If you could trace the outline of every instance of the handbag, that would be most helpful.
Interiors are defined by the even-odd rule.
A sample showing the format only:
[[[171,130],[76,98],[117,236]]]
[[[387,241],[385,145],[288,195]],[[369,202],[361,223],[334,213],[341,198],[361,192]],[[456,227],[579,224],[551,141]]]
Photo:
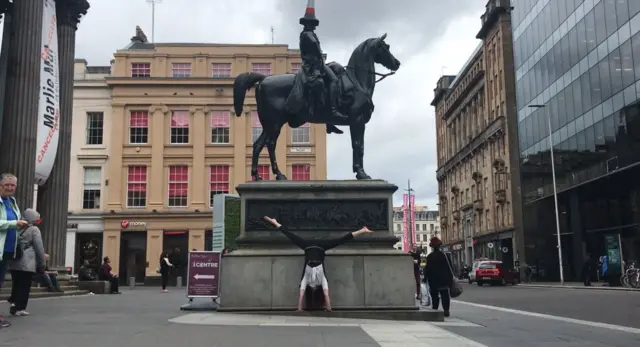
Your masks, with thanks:
[[[25,250],[31,247],[28,244],[23,250],[21,241],[23,237],[24,232],[28,229],[25,228],[17,235],[16,240],[16,246],[13,259],[16,260],[20,260],[23,256]]]
[[[458,280],[456,276],[455,276],[448,258],[445,253],[445,258],[453,278],[453,280],[450,286],[450,295],[452,298],[456,298],[460,296],[462,294],[463,290],[462,286],[458,283]]]
[[[430,306],[431,304],[431,299],[429,291],[428,292],[428,287],[426,283],[421,283],[421,305],[424,306]]]

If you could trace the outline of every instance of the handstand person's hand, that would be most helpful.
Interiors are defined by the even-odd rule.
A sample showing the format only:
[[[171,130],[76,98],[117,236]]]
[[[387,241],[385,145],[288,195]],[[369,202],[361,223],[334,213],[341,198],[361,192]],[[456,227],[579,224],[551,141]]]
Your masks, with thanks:
[[[264,220],[271,224],[277,228],[278,228],[282,225],[274,218],[271,218],[267,216],[264,216]]]
[[[363,226],[359,231],[362,231],[364,233],[372,233],[373,231],[369,229],[368,228],[367,226]]]

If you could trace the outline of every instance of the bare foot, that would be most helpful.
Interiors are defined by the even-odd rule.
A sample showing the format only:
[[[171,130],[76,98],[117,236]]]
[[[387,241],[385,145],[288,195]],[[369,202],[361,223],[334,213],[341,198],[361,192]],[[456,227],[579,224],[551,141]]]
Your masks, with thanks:
[[[303,309],[299,308],[298,307],[297,312],[304,312]]]
[[[327,313],[328,312],[332,312],[332,310],[329,306],[328,308],[326,308]]]

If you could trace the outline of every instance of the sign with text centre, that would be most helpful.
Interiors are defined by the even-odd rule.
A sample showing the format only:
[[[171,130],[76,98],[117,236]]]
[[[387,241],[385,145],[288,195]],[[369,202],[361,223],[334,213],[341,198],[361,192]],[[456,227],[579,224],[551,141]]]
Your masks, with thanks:
[[[188,270],[187,293],[187,297],[204,297],[217,298],[219,295],[219,280],[221,253],[217,252],[197,251],[189,252]]]

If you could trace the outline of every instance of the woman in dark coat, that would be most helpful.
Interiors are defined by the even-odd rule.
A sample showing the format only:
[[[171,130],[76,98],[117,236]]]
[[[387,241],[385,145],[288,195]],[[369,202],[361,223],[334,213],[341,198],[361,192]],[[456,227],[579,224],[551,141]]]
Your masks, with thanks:
[[[445,317],[449,317],[450,303],[451,299],[449,290],[454,280],[447,256],[440,250],[442,243],[438,237],[431,238],[429,246],[434,250],[427,256],[426,263],[424,270],[424,277],[429,285],[429,292],[432,299],[432,307],[434,310],[438,310],[440,301],[441,298]]]

